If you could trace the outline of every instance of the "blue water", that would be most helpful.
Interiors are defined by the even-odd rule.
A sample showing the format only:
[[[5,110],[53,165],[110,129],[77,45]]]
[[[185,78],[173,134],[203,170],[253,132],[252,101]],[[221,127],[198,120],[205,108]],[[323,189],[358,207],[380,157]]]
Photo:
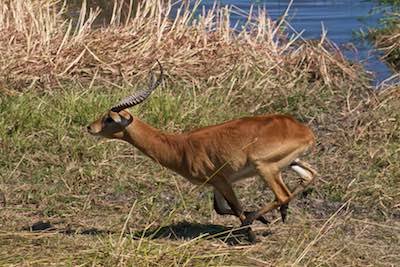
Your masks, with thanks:
[[[384,80],[392,75],[391,69],[380,60],[378,53],[369,42],[360,41],[353,33],[360,30],[366,31],[367,27],[376,26],[381,15],[377,13],[372,15],[368,14],[376,6],[376,2],[365,0],[340,0],[332,1],[294,0],[289,12],[289,24],[300,33],[304,29],[303,37],[307,39],[321,38],[322,23],[328,34],[328,38],[342,48],[345,55],[351,60],[362,62],[367,70],[373,73],[375,79],[374,83],[377,84]],[[267,1],[231,0],[219,0],[220,5],[233,5],[245,11],[249,11],[251,5],[264,7],[265,6],[270,16],[275,19],[281,16],[285,11],[290,1],[283,1],[271,0]],[[239,20],[244,21],[244,18],[239,15],[232,14],[232,26]],[[357,51],[350,51],[344,48],[350,43],[354,44]],[[203,4],[206,8],[210,8],[214,2],[210,0],[204,0]]]
[[[306,39],[319,39],[321,35],[322,25],[328,32],[328,38],[339,46],[343,52],[350,60],[362,62],[367,70],[373,74],[375,85],[393,75],[391,69],[379,59],[379,54],[370,43],[366,41],[362,41],[353,34],[360,30],[366,32],[368,27],[376,27],[381,14],[377,13],[370,15],[370,11],[374,9],[377,5],[377,0],[294,0],[289,12],[288,20],[291,26],[298,32],[304,31],[302,37]],[[248,12],[251,5],[265,7],[268,13],[272,18],[277,19],[284,13],[290,2],[289,0],[217,0],[220,6],[231,5]],[[102,25],[105,21],[109,21],[109,17],[112,12],[112,5],[105,1],[94,0],[88,2],[95,6],[100,5],[105,13],[101,13],[106,19],[100,19],[99,24]],[[70,1],[77,6],[71,13],[71,17],[78,17],[81,0]],[[231,24],[234,25],[239,21],[244,21],[247,19],[232,12],[231,17]],[[213,6],[215,0],[203,0],[201,4],[207,9]],[[357,51],[345,49],[351,45],[348,44],[353,44]],[[178,1],[177,6],[179,6],[179,0],[173,0]],[[173,15],[177,10],[173,10]],[[195,1],[191,0],[191,4]]]

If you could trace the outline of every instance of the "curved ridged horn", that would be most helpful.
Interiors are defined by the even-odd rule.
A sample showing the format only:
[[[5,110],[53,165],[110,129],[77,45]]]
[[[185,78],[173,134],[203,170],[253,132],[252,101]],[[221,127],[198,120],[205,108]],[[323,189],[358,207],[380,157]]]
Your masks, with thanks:
[[[160,74],[159,78],[155,81],[154,80],[154,74],[151,70],[148,89],[140,91],[134,95],[129,96],[125,98],[111,108],[111,111],[116,112],[118,112],[122,110],[133,106],[139,104],[149,97],[152,92],[159,86],[162,80],[163,76],[163,70],[162,66],[158,60],[157,60],[160,70]]]

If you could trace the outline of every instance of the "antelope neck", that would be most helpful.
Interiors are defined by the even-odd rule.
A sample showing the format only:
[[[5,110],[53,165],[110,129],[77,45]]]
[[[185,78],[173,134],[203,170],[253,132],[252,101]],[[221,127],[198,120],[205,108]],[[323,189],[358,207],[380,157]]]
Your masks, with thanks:
[[[165,133],[143,122],[136,118],[134,118],[133,123],[131,123],[125,128],[122,140],[128,142],[150,157],[154,160],[162,165],[175,170],[181,165],[183,148],[182,142],[184,137],[180,134]]]

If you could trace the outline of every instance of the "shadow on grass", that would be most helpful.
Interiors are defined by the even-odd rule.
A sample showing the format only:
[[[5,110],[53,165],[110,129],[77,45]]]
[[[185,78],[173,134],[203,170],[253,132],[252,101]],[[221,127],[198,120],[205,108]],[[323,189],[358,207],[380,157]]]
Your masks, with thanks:
[[[176,224],[172,224],[164,227],[152,228],[132,233],[134,239],[146,238],[153,239],[189,240],[200,239],[216,239],[221,241],[229,245],[247,244],[248,243],[246,231],[243,229],[235,229],[232,227],[226,227],[221,225],[209,224],[203,224],[187,222],[181,222]]]
[[[77,228],[75,229],[69,226],[65,228],[58,228],[50,223],[46,221],[39,221],[31,225],[23,227],[22,230],[26,231],[35,232],[56,232],[68,235],[74,235],[78,234],[83,235],[99,235],[112,234],[113,232],[111,231],[94,228]]]
[[[179,223],[161,227],[156,227],[152,228],[129,233],[127,231],[126,236],[130,235],[134,239],[139,239],[143,238],[152,239],[190,240],[201,239],[210,239],[219,240],[229,245],[248,244],[247,234],[245,229],[236,229],[232,227],[226,227],[221,225],[209,224],[203,224],[187,222],[181,222]],[[94,228],[80,228],[74,229],[68,226],[62,229],[56,227],[48,222],[39,221],[29,226],[23,228],[23,230],[33,232],[56,232],[68,235],[103,235],[112,234],[116,232]],[[262,234],[265,236],[270,234],[270,232],[266,232]]]

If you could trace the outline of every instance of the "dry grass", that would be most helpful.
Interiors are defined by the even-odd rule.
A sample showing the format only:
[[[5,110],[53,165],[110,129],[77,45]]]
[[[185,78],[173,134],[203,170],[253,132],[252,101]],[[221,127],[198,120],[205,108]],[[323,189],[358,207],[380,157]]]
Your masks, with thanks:
[[[88,26],[71,27],[68,35],[68,23],[61,27],[65,31],[47,31],[51,41],[45,46],[46,35],[34,27],[40,13],[56,23],[47,25],[62,25],[63,19],[50,12],[25,13],[27,31],[15,29],[24,25],[21,18],[17,23],[3,10],[0,21],[5,34],[0,37],[13,45],[1,46],[2,67],[0,109],[0,189],[4,194],[5,202],[0,195],[0,265],[11,266],[67,265],[142,266],[394,266],[400,265],[400,197],[398,188],[400,173],[400,87],[373,93],[364,87],[359,68],[344,60],[333,44],[325,42],[290,42],[271,20],[253,19],[253,31],[235,34],[225,26],[227,15],[215,17],[208,25],[206,19],[192,21],[183,15],[174,22],[163,18],[169,12],[145,4],[134,20],[126,24],[114,17],[115,23],[109,28],[92,29]],[[282,224],[274,212],[269,215],[272,225],[255,227],[261,242],[249,247],[241,238],[236,246],[230,234],[231,227],[239,225],[236,218],[217,216],[212,209],[212,195],[207,188],[197,188],[173,173],[157,165],[128,145],[118,142],[92,139],[82,130],[91,120],[131,90],[123,80],[136,79],[135,88],[145,83],[141,78],[145,76],[156,55],[160,56],[168,75],[162,89],[155,93],[150,100],[132,111],[155,126],[168,131],[177,131],[216,123],[238,116],[275,112],[291,114],[314,129],[319,143],[306,159],[322,174],[308,193],[292,201],[287,223]],[[271,199],[271,195],[257,179],[237,185],[238,195],[247,208],[254,208]],[[14,1],[14,10],[24,10],[30,1]],[[287,172],[284,180],[294,180],[293,173]],[[202,25],[213,26],[207,35]],[[215,9],[214,14],[227,11]]]
[[[360,82],[365,80],[359,76],[361,66],[356,67],[346,61],[339,50],[334,45],[323,39],[319,42],[312,43],[304,41],[297,35],[290,40],[281,30],[285,23],[283,19],[279,24],[267,17],[265,10],[259,10],[243,16],[244,27],[230,28],[230,15],[242,11],[229,7],[216,7],[195,17],[197,2],[192,9],[183,4],[178,10],[179,15],[171,19],[171,4],[161,4],[161,1],[144,1],[138,7],[134,19],[124,22],[120,18],[118,3],[109,27],[93,28],[93,21],[98,14],[96,10],[91,12],[83,6],[80,17],[76,25],[64,18],[65,9],[56,1],[3,1],[0,7],[0,29],[3,33],[0,38],[1,60],[0,76],[4,87],[11,90],[37,87],[51,89],[58,86],[60,82],[81,80],[85,85],[119,83],[127,78],[132,79],[143,78],[149,68],[155,59],[159,59],[168,71],[168,75],[171,80],[197,85],[201,84],[216,85],[231,77],[233,73],[241,73],[244,79],[256,74],[266,86],[272,86],[280,82],[287,85],[287,80],[302,79],[320,80],[327,85],[338,85],[345,79],[351,78]]]

